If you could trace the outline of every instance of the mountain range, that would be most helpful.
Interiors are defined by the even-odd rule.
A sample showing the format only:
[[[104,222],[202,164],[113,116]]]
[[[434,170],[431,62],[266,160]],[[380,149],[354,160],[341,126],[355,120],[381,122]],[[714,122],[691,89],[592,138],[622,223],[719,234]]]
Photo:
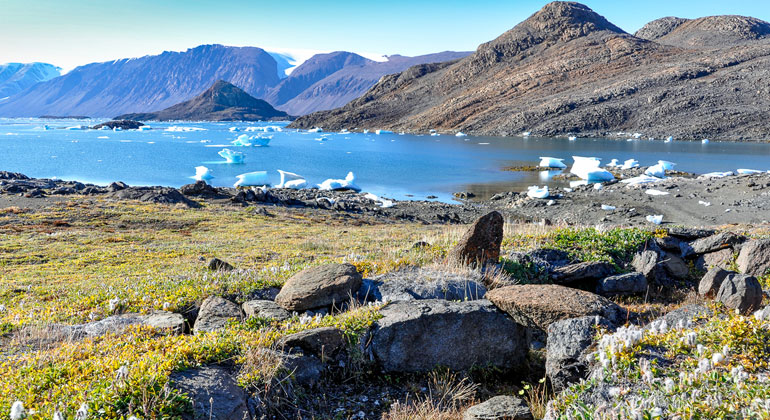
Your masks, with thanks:
[[[528,130],[534,135],[552,136],[572,134],[601,136],[638,132],[646,136],[697,139],[708,137],[729,140],[761,140],[770,137],[770,24],[755,18],[736,16],[715,16],[692,20],[670,17],[652,21],[632,36],[583,4],[571,2],[553,2],[497,38],[479,46],[473,54],[456,61],[418,65],[399,73],[386,76],[362,96],[337,109],[310,114],[296,120],[290,127],[336,129],[383,129],[416,132],[438,131],[501,136],[517,135]]]
[[[0,100],[8,98],[38,83],[52,79],[60,75],[61,69],[51,64],[34,62],[36,63],[11,63],[0,65]]]
[[[293,69],[287,78],[284,72],[293,66],[286,58],[255,47],[231,47],[219,45],[202,45],[183,52],[165,52],[159,55],[90,64],[78,67],[66,74],[37,84],[0,102],[0,117],[36,117],[42,115],[87,115],[93,117],[113,117],[120,114],[158,111],[195,97],[219,80],[230,82],[252,96],[265,99],[277,108],[295,115],[338,107],[361,95],[386,74],[400,72],[415,64],[452,59],[470,54],[450,52],[414,57],[393,56],[384,62],[374,61],[353,53],[341,52],[316,55]]]

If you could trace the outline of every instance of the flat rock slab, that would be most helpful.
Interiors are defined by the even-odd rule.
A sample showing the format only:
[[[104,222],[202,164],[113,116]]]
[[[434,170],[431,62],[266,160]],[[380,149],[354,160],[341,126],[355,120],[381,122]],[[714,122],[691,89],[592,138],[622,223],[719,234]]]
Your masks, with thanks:
[[[598,282],[597,290],[597,294],[604,296],[635,295],[644,294],[647,290],[648,285],[647,278],[641,273],[633,272],[624,274],[616,275],[604,278]]]
[[[589,280],[598,280],[615,274],[615,269],[611,264],[604,262],[583,262],[554,268],[551,273],[551,278],[555,284],[567,284]]]
[[[196,333],[205,332],[209,332],[224,328],[230,321],[240,321],[242,317],[241,309],[237,304],[217,296],[213,296],[204,300],[199,310],[197,319],[194,324],[193,331]]]
[[[502,242],[504,221],[503,217],[498,211],[493,211],[475,221],[458,243],[449,253],[449,259],[455,261],[462,263],[473,264],[479,263],[483,264],[489,261],[497,262],[500,254],[500,247]]]
[[[523,366],[527,347],[524,328],[495,307],[488,301],[453,302],[441,300],[420,300],[388,304],[380,313],[383,317],[374,324],[370,346],[374,358],[386,372],[427,372],[438,366],[447,367],[453,370],[465,370],[475,367],[495,367],[506,370]]]
[[[627,314],[625,310],[607,299],[593,293],[558,285],[515,285],[495,289],[487,293],[487,298],[496,306],[510,315],[517,322],[523,325],[545,331],[551,323],[564,319],[599,315],[616,325],[625,321]]]
[[[298,347],[307,353],[315,355],[323,360],[333,356],[344,350],[347,344],[347,340],[343,331],[337,328],[331,327],[323,327],[303,331],[285,336],[279,339],[276,344],[280,348],[290,349],[296,347]]]
[[[359,289],[362,283],[362,276],[352,264],[328,264],[306,269],[296,274],[285,283],[275,300],[278,305],[289,311],[302,311],[326,307],[336,304],[338,305],[348,301]]]
[[[162,311],[159,311],[152,314],[146,315],[131,313],[127,314],[115,315],[91,323],[68,326],[63,326],[63,331],[69,336],[74,339],[78,339],[86,337],[94,337],[106,334],[120,334],[127,328],[134,326],[147,326],[173,334],[180,334],[184,332],[185,328],[185,318],[180,314]]]
[[[687,258],[728,248],[730,248],[746,240],[744,237],[731,232],[722,232],[714,235],[698,239],[688,243],[684,242],[681,245],[681,253],[683,257]]]
[[[533,420],[533,416],[526,402],[518,398],[511,396],[496,396],[480,404],[475,405],[467,409],[463,416],[463,420]]]
[[[196,368],[174,373],[169,377],[173,387],[187,394],[193,402],[194,419],[229,420],[250,420],[252,416],[248,408],[248,397],[245,391],[237,385],[235,378],[226,368],[211,366],[209,367]]]
[[[359,291],[359,296],[368,300],[390,302],[410,300],[438,299],[463,301],[483,299],[487,289],[481,284],[481,275],[467,275],[433,269],[421,268],[407,268],[382,275],[369,280],[364,280],[363,285]]]
[[[282,308],[273,301],[269,300],[252,300],[243,303],[242,308],[247,318],[254,318],[258,317],[278,321],[283,321],[291,318],[291,313]]]
[[[754,276],[762,276],[770,272],[770,239],[762,240],[751,240],[743,246],[736,261],[738,268],[742,273]]]

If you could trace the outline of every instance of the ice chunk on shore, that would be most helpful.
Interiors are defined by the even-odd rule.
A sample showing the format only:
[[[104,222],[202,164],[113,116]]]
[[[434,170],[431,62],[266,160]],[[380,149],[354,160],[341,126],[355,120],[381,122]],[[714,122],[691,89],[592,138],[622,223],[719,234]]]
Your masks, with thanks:
[[[244,159],[244,154],[241,152],[228,149],[224,149],[217,153],[229,163],[236,164],[243,163]]]
[[[389,130],[378,129],[374,132],[378,135],[383,134],[392,134],[393,132]]]
[[[208,168],[204,166],[197,166],[196,168],[195,166],[196,173],[194,177],[195,181],[205,181],[209,180],[213,178],[213,176]]]
[[[256,171],[254,172],[245,173],[237,176],[238,179],[234,185],[234,187],[245,186],[267,186],[269,185],[267,173],[266,171]]]
[[[664,143],[671,143],[673,140],[673,136],[670,136],[665,139]]]
[[[663,219],[663,215],[650,215],[646,216],[646,218],[647,221],[653,223],[657,225],[659,225],[661,224]]]
[[[705,201],[699,200],[698,204],[701,205],[708,207],[712,205],[710,204],[712,203],[708,202]]]
[[[618,159],[613,159],[605,166],[610,167],[616,167],[620,166]]]
[[[313,133],[318,133],[323,131],[322,128],[318,127],[315,127],[310,129],[309,128],[308,132]]]
[[[602,204],[601,207],[602,210],[608,211],[612,211],[616,210],[616,207],[614,206]]]
[[[574,163],[571,169],[571,172],[580,178],[592,183],[595,182],[605,182],[614,180],[614,176],[608,171],[599,167],[600,163],[600,159],[593,157],[587,157],[573,156]]]
[[[563,163],[563,159],[556,158],[550,157],[540,157],[541,160],[539,164],[540,167],[551,168],[558,168],[563,169],[567,167],[567,165]]]
[[[393,206],[394,205],[393,201],[381,198],[371,193],[367,193],[363,196],[373,201],[379,205],[383,208],[388,208]]]
[[[345,179],[328,179],[324,181],[320,184],[317,185],[320,190],[341,190],[348,189],[356,191],[362,190],[355,183],[355,176],[353,172],[349,172]]]
[[[635,177],[621,180],[620,182],[627,184],[630,186],[657,182],[662,180],[659,178],[646,175],[640,175]]]
[[[738,174],[745,175],[757,174],[764,173],[764,171],[749,169],[737,169],[736,171]]]
[[[645,171],[645,175],[656,177],[661,179],[666,178],[664,166],[660,164],[656,164],[656,165],[651,166]]]
[[[715,178],[721,178],[734,175],[735,174],[731,171],[726,171],[728,172],[712,172],[704,174],[698,177],[698,179]]]
[[[532,134],[531,133],[530,131],[526,131],[521,134],[522,137],[528,137]]]
[[[281,176],[280,184],[275,187],[278,188],[284,188],[301,189],[307,186],[307,181],[302,176],[295,173],[285,171],[281,170],[277,170]]]
[[[543,199],[548,198],[550,194],[548,186],[541,187],[537,186],[528,186],[527,196],[532,198],[539,199]]]
[[[665,169],[663,170],[674,170],[674,168],[676,165],[677,164],[669,161],[659,160],[658,163],[660,165]]]
[[[621,169],[626,170],[624,169],[629,169],[640,166],[639,165],[639,162],[634,159],[629,159],[625,161],[621,167]]]
[[[644,192],[649,195],[656,196],[669,195],[669,192],[666,192],[654,189],[648,189]]]
[[[461,132],[458,132],[454,135],[457,137],[466,137],[467,135],[465,133]]]

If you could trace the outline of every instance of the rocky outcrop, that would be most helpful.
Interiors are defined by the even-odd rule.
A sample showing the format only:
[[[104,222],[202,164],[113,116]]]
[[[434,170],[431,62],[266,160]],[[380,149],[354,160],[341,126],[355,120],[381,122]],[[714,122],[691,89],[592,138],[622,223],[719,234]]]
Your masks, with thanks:
[[[374,325],[370,346],[373,357],[383,370],[391,372],[427,372],[438,366],[447,367],[453,370],[466,370],[472,367],[494,367],[506,370],[519,367],[523,364],[526,352],[525,329],[485,300],[466,302],[452,302],[441,300],[421,300],[391,303],[380,311],[382,317]]]
[[[465,264],[484,264],[488,262],[496,263],[499,258],[501,245],[503,237],[503,230],[504,220],[502,215],[498,211],[494,211],[480,218],[472,225],[454,248],[449,253],[449,259],[453,261]]]
[[[232,302],[217,296],[213,296],[204,300],[199,309],[197,318],[194,323],[193,332],[198,333],[209,332],[224,328],[230,322],[242,320],[242,315],[240,307],[236,304]]]
[[[517,322],[525,326],[546,331],[549,325],[559,320],[589,316],[601,316],[616,325],[625,321],[626,317],[626,311],[617,305],[602,297],[592,293],[559,285],[514,285],[495,289],[488,292],[487,297],[493,304],[510,315]]]
[[[482,299],[487,291],[482,282],[481,274],[458,274],[445,271],[416,267],[403,269],[378,276],[372,279],[366,279],[358,293],[359,298],[366,300],[387,302],[394,301],[433,299],[456,300],[461,301]]]
[[[287,335],[279,339],[276,344],[279,348],[290,349],[296,347],[307,353],[315,356],[322,360],[333,358],[346,348],[348,343],[343,331],[337,328],[331,327],[323,327],[306,330],[296,333]]]
[[[770,66],[770,40],[766,35],[767,23],[752,18],[721,16],[685,21],[669,21],[652,25],[638,35],[656,39],[652,41],[627,34],[584,5],[570,2],[553,2],[496,39],[479,46],[475,53],[457,62],[416,66],[397,74],[386,76],[361,97],[340,108],[316,113],[298,119],[291,126],[298,128],[322,127],[332,130],[349,127],[427,132],[431,128],[448,133],[461,132],[478,135],[512,136],[526,131],[545,136],[580,134],[587,137],[639,132],[646,137],[665,138],[671,135],[679,139],[759,140],[768,136],[770,129],[755,122],[770,119],[767,94],[761,87],[767,77]]]
[[[597,290],[597,294],[604,296],[623,296],[644,294],[647,290],[648,285],[647,278],[641,273],[635,272],[606,277],[598,282]]]
[[[491,398],[484,402],[468,408],[463,415],[463,420],[534,420],[528,404],[521,399],[511,396],[502,395]]]
[[[278,305],[289,311],[302,311],[344,304],[358,291],[362,283],[362,276],[352,264],[328,264],[321,266],[308,268],[296,274],[285,283],[275,300]]]
[[[563,284],[561,285],[576,283],[593,280],[599,280],[615,274],[615,269],[611,264],[604,262],[583,262],[559,267],[551,271],[551,278],[555,284]]]
[[[98,130],[104,128],[113,129],[130,130],[134,130],[145,125],[141,122],[129,120],[114,120],[92,126],[91,129]]]
[[[242,308],[247,318],[260,318],[278,321],[283,321],[288,319],[292,316],[289,312],[282,308],[273,301],[269,300],[251,300],[243,303]]]
[[[170,377],[170,381],[173,387],[186,394],[191,399],[193,404],[194,418],[217,420],[249,420],[253,418],[248,406],[248,395],[237,383],[234,376],[225,368],[217,366],[207,366],[199,368],[195,368],[173,373]]]

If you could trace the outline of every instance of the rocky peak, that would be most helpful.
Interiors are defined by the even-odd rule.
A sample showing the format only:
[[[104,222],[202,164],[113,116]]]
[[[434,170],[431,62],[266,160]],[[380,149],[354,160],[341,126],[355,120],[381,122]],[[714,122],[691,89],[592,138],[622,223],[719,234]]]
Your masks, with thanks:
[[[648,40],[656,40],[670,33],[684,23],[689,21],[689,19],[674,17],[664,17],[650,22],[645,25],[634,34],[636,37]]]
[[[647,31],[643,32],[642,37],[655,40],[660,43],[687,48],[724,48],[770,37],[770,23],[756,18],[732,15],[706,17],[692,20],[684,20],[665,33],[656,38],[647,38]],[[641,29],[637,34],[649,26],[655,24],[655,20]]]
[[[233,84],[222,80],[217,80],[212,86],[197,97],[198,101],[207,101],[219,105],[227,107],[237,106],[239,107],[250,106],[254,106],[257,102],[261,102]]]

